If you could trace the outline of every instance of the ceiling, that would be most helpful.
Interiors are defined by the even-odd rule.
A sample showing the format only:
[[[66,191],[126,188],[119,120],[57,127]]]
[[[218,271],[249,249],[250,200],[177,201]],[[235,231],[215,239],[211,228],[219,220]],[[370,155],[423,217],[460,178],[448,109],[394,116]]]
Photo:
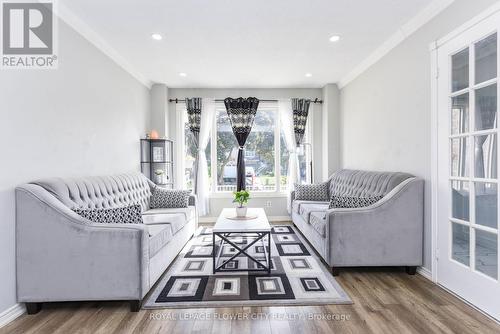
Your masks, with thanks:
[[[226,0],[64,0],[65,7],[89,27],[111,48],[133,68],[148,80],[172,87],[320,87],[327,83],[338,82],[411,19],[433,1],[429,0]],[[331,35],[341,35],[341,40],[335,43],[328,42]],[[151,33],[159,33],[164,37],[160,42],[151,38]],[[185,78],[178,75],[182,72],[186,73]],[[305,73],[311,73],[312,77],[306,77]]]

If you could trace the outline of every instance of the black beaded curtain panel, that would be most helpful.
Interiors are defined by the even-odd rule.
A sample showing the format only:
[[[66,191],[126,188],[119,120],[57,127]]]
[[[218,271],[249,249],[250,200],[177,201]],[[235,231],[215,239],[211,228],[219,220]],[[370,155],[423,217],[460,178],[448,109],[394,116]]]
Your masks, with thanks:
[[[201,119],[202,99],[200,98],[186,98],[185,103],[188,115],[188,124],[190,131],[193,135],[196,146],[198,145],[200,128],[201,123]]]
[[[291,100],[293,115],[294,128],[296,144],[298,146],[302,143],[306,127],[309,109],[311,101],[307,99],[292,98]]]
[[[188,126],[190,131],[192,135],[193,141],[197,151],[193,171],[193,187],[196,193],[197,173],[199,158],[199,137],[201,121],[202,98],[186,98],[185,103],[188,115]]]
[[[245,174],[244,146],[251,131],[259,103],[259,99],[254,97],[244,98],[240,97],[235,99],[231,98],[226,98],[224,101],[228,116],[231,124],[232,130],[237,140],[239,147],[237,161],[237,191],[246,189]]]

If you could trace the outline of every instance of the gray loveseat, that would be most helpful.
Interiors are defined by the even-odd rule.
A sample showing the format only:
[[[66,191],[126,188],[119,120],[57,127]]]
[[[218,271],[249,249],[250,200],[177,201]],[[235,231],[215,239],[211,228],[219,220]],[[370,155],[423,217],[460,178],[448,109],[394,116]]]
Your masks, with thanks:
[[[196,198],[192,195],[189,208],[165,209],[149,209],[149,202],[154,184],[139,172],[123,175],[70,179],[52,178],[23,185],[16,188],[17,301],[26,303],[28,313],[36,313],[41,309],[41,302],[97,300],[131,300],[131,310],[137,311],[143,298],[193,234],[197,226]],[[71,209],[102,208],[118,207],[139,202],[142,207],[144,224],[96,224],[78,215]]]
[[[384,196],[381,200],[371,206],[359,208],[342,208],[328,209],[329,202],[318,202],[295,200],[294,191],[292,195],[292,221],[332,269],[334,275],[338,275],[338,269],[342,267],[371,266],[405,266],[408,274],[414,274],[417,266],[422,265],[423,252],[424,180],[405,173],[374,172],[354,170],[340,170],[329,177],[329,196],[337,195],[367,197],[372,196]]]

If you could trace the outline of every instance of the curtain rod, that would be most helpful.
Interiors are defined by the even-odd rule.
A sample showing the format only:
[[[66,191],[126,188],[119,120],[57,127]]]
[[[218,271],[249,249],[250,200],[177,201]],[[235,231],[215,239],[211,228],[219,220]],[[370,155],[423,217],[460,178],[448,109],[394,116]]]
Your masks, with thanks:
[[[169,99],[169,102],[181,103],[185,103],[185,99],[181,99],[177,98],[175,99]],[[272,99],[265,99],[261,100],[258,101],[262,102],[278,102],[278,100]],[[322,104],[323,102],[323,101],[318,99],[318,98],[313,99],[315,100],[311,99],[311,103],[317,103]],[[224,102],[224,100],[219,99],[215,99],[215,102]]]

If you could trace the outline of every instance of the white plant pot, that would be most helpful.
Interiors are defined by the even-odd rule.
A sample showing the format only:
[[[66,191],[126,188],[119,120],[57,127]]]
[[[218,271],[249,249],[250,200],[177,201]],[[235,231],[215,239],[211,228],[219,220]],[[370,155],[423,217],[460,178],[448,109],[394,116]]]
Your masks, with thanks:
[[[245,207],[236,207],[236,213],[237,217],[246,217],[247,211],[247,207],[243,206]]]
[[[156,178],[155,176],[156,182],[158,184],[162,184],[164,183],[163,176],[162,174],[156,174]]]

